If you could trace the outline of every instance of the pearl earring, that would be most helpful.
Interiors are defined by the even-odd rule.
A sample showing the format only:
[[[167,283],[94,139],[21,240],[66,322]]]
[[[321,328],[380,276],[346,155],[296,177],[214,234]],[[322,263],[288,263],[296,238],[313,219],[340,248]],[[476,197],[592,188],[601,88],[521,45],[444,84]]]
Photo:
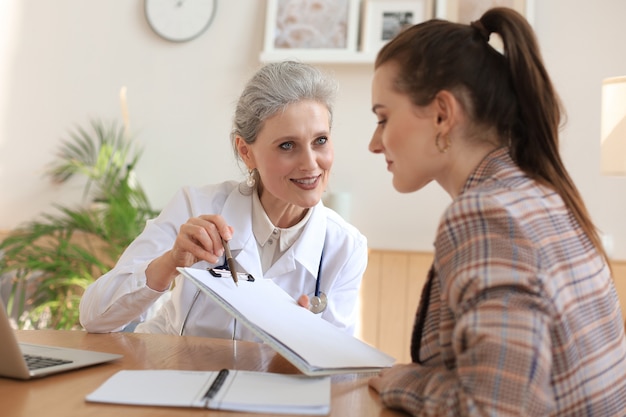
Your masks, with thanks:
[[[256,181],[254,173],[255,170],[254,169],[250,169],[249,171],[248,169],[248,174],[246,180],[246,185],[251,188],[255,186],[256,182]]]

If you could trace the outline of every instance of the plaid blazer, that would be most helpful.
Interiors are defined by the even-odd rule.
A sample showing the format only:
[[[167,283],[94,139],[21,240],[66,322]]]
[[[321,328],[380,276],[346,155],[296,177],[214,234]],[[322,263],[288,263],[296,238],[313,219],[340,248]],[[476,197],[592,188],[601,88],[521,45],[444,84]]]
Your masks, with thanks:
[[[626,342],[620,305],[609,270],[558,194],[528,178],[511,159],[505,147],[489,153],[469,178],[462,192],[447,209],[441,220],[436,237],[434,262],[418,308],[411,349],[414,362],[380,392],[386,406],[403,409],[415,416],[626,416]]]

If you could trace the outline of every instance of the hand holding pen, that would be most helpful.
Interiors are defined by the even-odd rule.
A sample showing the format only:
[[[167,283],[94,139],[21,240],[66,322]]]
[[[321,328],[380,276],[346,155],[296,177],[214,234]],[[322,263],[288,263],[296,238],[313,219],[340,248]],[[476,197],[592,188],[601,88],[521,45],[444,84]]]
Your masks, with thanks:
[[[146,270],[147,285],[155,291],[164,291],[170,287],[174,279],[178,274],[177,267],[188,267],[200,261],[205,261],[211,264],[217,264],[223,254],[227,257],[225,241],[232,239],[233,230],[222,216],[208,214],[191,218],[179,228],[177,236],[171,249],[151,262]],[[232,277],[236,279],[236,272]]]

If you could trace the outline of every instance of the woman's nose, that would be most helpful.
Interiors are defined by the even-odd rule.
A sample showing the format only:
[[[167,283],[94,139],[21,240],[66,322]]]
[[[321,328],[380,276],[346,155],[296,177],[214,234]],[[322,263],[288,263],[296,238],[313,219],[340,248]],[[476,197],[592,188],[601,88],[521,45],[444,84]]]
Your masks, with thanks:
[[[300,159],[300,164],[303,170],[308,170],[313,169],[317,167],[317,156],[315,152],[311,149],[307,149],[302,152]]]
[[[382,147],[379,133],[375,131],[373,134],[369,144],[368,149],[371,152],[376,154],[382,152]]]

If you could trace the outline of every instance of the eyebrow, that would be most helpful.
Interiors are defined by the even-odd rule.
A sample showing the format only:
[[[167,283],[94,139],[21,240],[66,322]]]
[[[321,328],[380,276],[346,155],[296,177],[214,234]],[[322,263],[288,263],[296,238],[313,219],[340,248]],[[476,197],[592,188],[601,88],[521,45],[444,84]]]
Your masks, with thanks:
[[[300,137],[296,135],[284,135],[286,136],[277,137],[273,139],[274,144],[275,143],[279,143],[287,141],[296,141],[300,139]],[[321,136],[330,136],[331,133],[330,130],[325,130],[314,133],[313,138],[317,138]],[[304,139],[307,140],[309,139]]]
[[[384,107],[384,106],[380,104],[376,104],[372,107],[371,111],[374,113],[376,113],[376,111],[380,108]]]
[[[321,136],[326,136],[330,135],[330,129],[328,130],[326,130],[318,132],[315,135],[316,137]]]

